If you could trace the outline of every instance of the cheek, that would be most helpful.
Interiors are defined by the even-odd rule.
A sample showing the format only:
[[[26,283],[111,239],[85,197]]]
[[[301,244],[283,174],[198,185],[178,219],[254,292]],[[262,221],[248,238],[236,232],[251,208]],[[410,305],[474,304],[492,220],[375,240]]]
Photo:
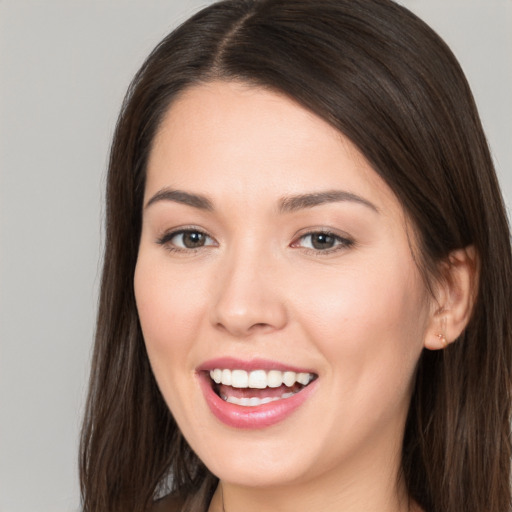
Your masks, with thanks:
[[[201,325],[201,320],[204,316],[205,297],[207,296],[204,283],[199,280],[195,273],[190,273],[190,277],[182,272],[177,272],[142,255],[137,262],[134,278],[134,287],[138,313],[148,353],[155,371],[154,363],[159,361],[163,365],[167,365],[170,358],[174,361],[187,352],[196,337]]]
[[[416,363],[422,350],[427,321],[426,292],[414,264],[404,261],[402,266],[395,258],[394,264],[383,268],[382,262],[370,262],[362,268],[346,268],[338,273],[334,279],[324,280],[320,276],[306,285],[311,292],[302,295],[300,307],[304,314],[306,328],[310,337],[316,340],[316,344],[326,358],[332,362],[333,377],[346,392],[356,393],[363,397],[365,393],[379,393],[379,386],[393,387],[402,394],[409,388]]]
[[[166,402],[178,424],[186,425],[186,418],[194,417],[193,405],[194,401],[190,399],[196,391],[193,387],[195,368],[191,361],[191,356],[194,352],[194,342],[198,339],[204,317],[204,302],[207,295],[195,273],[172,270],[164,258],[143,252],[138,259],[134,277],[134,287],[138,313],[148,357],[155,379]]]
[[[304,293],[301,294],[298,302],[302,310],[306,311],[316,331],[330,337],[336,332],[341,336],[348,331],[376,328],[384,329],[384,333],[398,329],[419,327],[424,324],[426,295],[417,272],[408,265],[400,266],[399,262],[395,262],[392,269],[388,266],[384,271],[379,271],[380,265],[369,265],[365,268],[345,268],[337,272],[331,272],[325,275],[313,274],[303,277]]]

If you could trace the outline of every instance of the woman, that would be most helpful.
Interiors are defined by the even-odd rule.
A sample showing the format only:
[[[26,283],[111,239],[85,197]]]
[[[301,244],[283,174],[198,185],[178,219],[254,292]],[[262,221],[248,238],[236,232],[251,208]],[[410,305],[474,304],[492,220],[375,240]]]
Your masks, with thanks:
[[[489,152],[470,90],[452,53],[430,29],[407,10],[387,0],[228,0],[205,8],[162,41],[136,75],[125,100],[112,147],[107,192],[107,240],[94,360],[82,444],[82,488],[85,511],[169,510],[223,512],[264,510],[502,512],[510,510],[511,253],[507,220]]]

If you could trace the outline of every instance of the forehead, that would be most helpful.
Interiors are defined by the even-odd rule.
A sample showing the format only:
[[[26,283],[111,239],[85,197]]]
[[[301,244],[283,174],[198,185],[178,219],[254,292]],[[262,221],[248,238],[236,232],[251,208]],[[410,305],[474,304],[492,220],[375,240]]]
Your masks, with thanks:
[[[373,202],[386,203],[386,209],[402,210],[395,196],[349,139],[325,121],[285,95],[277,92],[236,82],[212,82],[191,87],[182,92],[173,102],[165,116],[155,137],[148,165],[146,188],[146,198],[164,187],[193,188],[195,192],[218,197],[234,196],[245,199],[259,194],[267,198],[330,189],[339,189],[365,196]]]

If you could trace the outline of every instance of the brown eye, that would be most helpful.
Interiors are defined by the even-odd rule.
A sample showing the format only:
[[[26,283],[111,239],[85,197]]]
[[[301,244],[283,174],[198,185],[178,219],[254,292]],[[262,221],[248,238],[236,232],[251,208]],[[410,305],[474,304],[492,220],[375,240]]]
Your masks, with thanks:
[[[347,248],[353,245],[353,240],[341,237],[335,234],[327,232],[323,232],[313,232],[302,236],[294,246],[314,250],[320,252],[327,252],[340,249]]]
[[[207,238],[205,234],[200,232],[188,231],[177,236],[181,237],[182,243],[185,248],[191,249],[200,247],[204,246]]]
[[[161,245],[167,246],[171,250],[192,250],[202,248],[202,247],[215,245],[214,240],[205,233],[197,230],[180,230],[167,234],[157,241]]]
[[[336,240],[334,236],[329,234],[323,233],[316,233],[311,235],[311,243],[312,247],[318,250],[329,249],[335,246]]]

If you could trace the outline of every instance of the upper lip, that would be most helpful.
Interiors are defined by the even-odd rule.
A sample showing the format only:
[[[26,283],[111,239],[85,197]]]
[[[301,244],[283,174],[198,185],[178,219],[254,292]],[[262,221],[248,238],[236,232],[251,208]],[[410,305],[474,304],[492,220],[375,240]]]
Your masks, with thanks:
[[[315,373],[314,371],[308,368],[302,368],[285,363],[261,358],[255,358],[248,360],[243,360],[231,357],[221,357],[206,361],[197,367],[197,371],[210,371],[217,368],[220,369],[231,369],[229,370],[239,369],[247,371],[260,370],[264,370],[268,371],[273,370],[284,371],[290,371],[298,373]]]

